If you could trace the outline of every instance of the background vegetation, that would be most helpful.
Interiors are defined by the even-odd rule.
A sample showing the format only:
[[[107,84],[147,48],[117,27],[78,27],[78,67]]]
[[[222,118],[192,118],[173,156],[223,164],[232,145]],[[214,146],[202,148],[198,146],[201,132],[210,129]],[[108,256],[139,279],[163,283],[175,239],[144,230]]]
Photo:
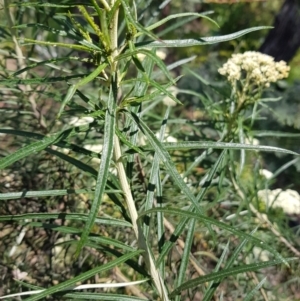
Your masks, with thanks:
[[[262,1],[230,3],[191,1],[146,1],[134,1],[111,1],[115,8],[106,10],[103,1],[58,1],[32,3],[22,1],[2,2],[0,42],[1,85],[0,118],[0,215],[1,258],[0,265],[0,296],[21,292],[47,289],[31,296],[15,296],[16,300],[143,300],[299,300],[299,260],[288,262],[293,257],[299,258],[299,215],[268,206],[260,198],[258,192],[265,189],[300,190],[299,154],[299,53],[293,59],[289,78],[272,85],[260,95],[263,100],[245,107],[228,130],[230,108],[232,97],[230,84],[217,71],[232,54],[258,50],[269,29],[252,30],[253,26],[271,26],[283,1]],[[226,35],[249,29],[248,35],[236,35],[222,43],[178,47],[183,39]],[[110,23],[119,8],[118,45],[124,47],[116,56],[111,46]],[[138,49],[139,44],[160,40],[178,40],[173,47],[162,47],[155,51]],[[128,204],[119,162],[124,165],[134,204]],[[178,16],[148,31],[147,27],[171,15]],[[105,284],[74,291],[77,284]],[[100,65],[106,66],[90,81],[85,81]],[[265,168],[274,174],[268,179],[260,172]],[[121,159],[116,156],[116,142],[120,141]],[[179,16],[184,12],[203,13],[204,17],[193,15]],[[139,220],[135,226],[132,210],[136,210]],[[112,283],[123,283],[123,287],[108,287]],[[103,38],[97,31],[97,25],[104,34]],[[170,99],[182,102],[174,106]],[[128,285],[132,281],[142,281],[134,285]],[[260,145],[252,146],[257,139]],[[112,115],[117,121],[113,126]]]

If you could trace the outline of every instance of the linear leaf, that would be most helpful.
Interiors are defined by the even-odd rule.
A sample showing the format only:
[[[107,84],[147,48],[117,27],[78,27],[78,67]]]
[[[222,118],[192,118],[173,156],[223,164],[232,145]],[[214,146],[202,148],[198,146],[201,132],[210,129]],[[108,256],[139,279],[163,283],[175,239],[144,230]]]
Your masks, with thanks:
[[[253,150],[269,152],[276,152],[290,154],[294,155],[299,156],[299,154],[295,152],[281,148],[271,146],[251,145],[252,144],[233,143],[217,142],[211,141],[190,141],[186,142],[170,142],[162,143],[167,151],[174,150],[182,150],[201,149],[205,149],[209,148],[216,149],[231,149],[242,150],[240,149],[249,150]],[[151,150],[148,145],[142,148],[145,150]]]
[[[70,79],[81,78],[85,76],[87,76],[87,74],[77,74],[69,76],[49,77],[44,77],[28,79],[9,79],[11,78],[6,79],[2,79],[0,80],[0,84],[5,85],[13,86],[21,84],[27,85],[27,84],[31,85],[35,84],[39,84],[52,83],[66,81],[66,82],[70,80]]]
[[[56,35],[73,38],[74,39],[78,40],[83,38],[75,34],[73,30],[73,32],[68,32],[64,30],[61,30],[38,23],[29,23],[27,24],[22,24],[12,27],[18,29],[34,27],[32,28],[38,28],[43,30],[48,31]]]
[[[73,2],[66,4],[57,4],[48,2],[42,3],[44,2],[22,2],[18,3],[18,1],[16,4],[12,3],[11,6],[21,6],[28,7],[26,6],[33,7],[50,7],[63,8],[67,8],[74,7],[78,5],[78,2],[75,3]]]
[[[117,294],[101,293],[88,293],[82,292],[84,293],[73,293],[65,294],[64,297],[67,298],[73,299],[88,300],[95,300],[114,301],[151,301],[148,299],[135,297],[133,296],[129,296]]]
[[[155,40],[159,40],[159,38],[154,34],[141,25],[140,25],[138,21],[136,21],[132,15],[130,10],[131,8],[128,2],[128,0],[121,0],[122,6],[123,6],[125,15],[129,22],[131,22],[133,26],[139,30],[139,31],[148,36],[154,39]]]
[[[70,220],[87,221],[90,215],[86,214],[74,213],[26,213],[28,214],[16,215],[8,215],[0,216],[0,221],[20,221],[28,219],[28,220],[33,219],[39,220],[52,219]],[[131,223],[128,222],[124,220],[106,217],[96,217],[95,222],[97,224],[101,224],[113,226],[130,227],[132,227]],[[76,231],[78,232],[78,228]]]
[[[68,130],[66,131],[60,132],[49,137],[44,138],[43,140],[32,143],[3,158],[1,159],[0,160],[0,169],[3,169],[8,166],[19,160],[43,150],[54,143],[66,138],[72,130]]]
[[[205,222],[208,224],[214,225],[222,229],[224,229],[240,237],[247,238],[252,243],[260,248],[267,250],[279,259],[280,261],[285,262],[284,258],[275,250],[272,247],[265,243],[263,241],[233,227],[217,220],[206,216],[202,214],[182,210],[174,208],[168,208],[154,208],[141,213],[140,212],[139,218],[140,218],[150,213],[162,212],[179,216],[190,218],[194,218],[201,221]]]
[[[202,184],[202,188],[196,197],[197,202],[200,203],[203,199],[210,186],[209,184],[213,179],[220,166],[223,161],[226,151],[223,151],[212,167],[208,172],[205,177],[205,181]],[[162,250],[157,260],[157,264],[160,264],[163,260],[165,256],[170,250],[176,241],[173,238],[172,240],[168,240],[163,246]],[[186,223],[188,222],[189,218],[185,217],[179,222],[174,231],[172,235],[174,237],[179,237],[184,229],[185,229]],[[208,155],[204,153],[209,153],[212,151],[210,149],[209,152],[208,151],[203,153],[203,154],[199,157],[203,159]],[[192,204],[188,209],[188,211],[193,212],[195,212],[195,208]],[[213,232],[209,226],[208,227],[211,235],[213,236]],[[198,162],[199,163],[200,159]]]
[[[36,67],[43,65],[48,65],[48,63],[50,67],[53,67],[49,64],[56,64],[54,63],[64,62],[72,60],[79,61],[88,61],[77,57],[62,57],[60,58],[54,58],[47,60],[41,61],[28,65],[24,68],[17,71],[11,75],[11,77],[15,77],[20,74]]]
[[[25,38],[21,40],[24,42],[23,45],[28,45],[35,44],[47,46],[60,47],[68,48],[80,51],[89,52],[90,52],[94,49],[91,49],[83,45],[71,44],[55,42],[46,41],[34,40],[26,38]]]
[[[63,189],[61,190],[49,190],[33,191],[29,191],[25,190],[20,192],[18,192],[0,193],[0,200],[7,200],[23,198],[36,198],[41,197],[56,196],[60,196],[72,194],[80,194],[84,193],[88,194],[93,193],[93,191],[84,189]]]
[[[161,142],[157,139],[153,133],[149,128],[139,117],[132,112],[131,111],[131,115],[127,115],[132,118],[140,129],[146,136],[157,154],[162,162],[166,167],[168,172],[172,177],[174,181],[179,188],[184,194],[193,204],[198,212],[201,213],[203,212],[202,209],[197,202],[194,196],[181,176],[178,172],[169,154]]]
[[[158,185],[159,171],[159,166],[160,160],[159,155],[155,154],[152,161],[152,166],[148,182],[148,186],[147,191],[146,198],[144,206],[144,210],[147,210],[152,208],[154,203],[154,194],[155,190],[154,188]],[[170,109],[170,107],[168,107],[164,116],[162,125],[161,126],[159,135],[159,139],[162,141],[165,135],[165,133],[167,125],[167,121],[169,117]],[[144,223],[143,226],[144,235],[147,239],[149,236],[150,227],[148,223]]]
[[[254,131],[252,132],[255,137],[289,137],[298,138],[300,137],[300,133],[289,133],[277,131]]]
[[[137,43],[135,44],[136,48],[146,47],[147,48],[151,48],[170,47],[174,48],[183,47],[198,46],[218,43],[232,40],[240,37],[251,32],[259,30],[268,29],[272,28],[273,27],[265,26],[260,26],[258,27],[254,27],[239,31],[231,34],[220,36],[209,37],[205,37],[197,39],[192,39],[170,40],[164,40],[148,41]]]
[[[205,292],[203,299],[203,301],[208,301],[212,300],[212,298],[220,283],[222,282],[223,278],[221,278],[217,280],[219,281],[214,280],[210,282]],[[242,250],[242,249],[248,241],[248,238],[245,238],[238,246],[234,251],[225,265],[225,269],[231,268],[238,256]],[[255,229],[249,234],[251,235],[255,233],[257,229]]]
[[[97,171],[92,167],[88,165],[83,162],[65,154],[52,149],[47,148],[46,151],[54,155],[78,168],[83,171],[86,172],[96,179],[97,176]],[[109,197],[115,204],[115,205],[119,207],[124,217],[127,218],[126,210],[122,203],[119,200],[116,194],[116,190],[118,189],[118,185],[119,183],[115,181],[113,182],[114,177],[110,172],[110,176],[111,180],[108,180],[106,184],[109,189],[110,190],[105,190],[105,193],[107,193]]]
[[[182,291],[187,289],[194,288],[200,284],[210,281],[225,277],[226,277],[246,272],[259,270],[267,267],[277,265],[283,263],[283,260],[279,259],[275,259],[277,260],[266,261],[258,263],[250,264],[246,264],[244,265],[222,270],[208,275],[198,277],[192,280],[190,280],[184,283],[177,288],[172,292],[171,291],[170,297],[173,297],[177,295]],[[284,261],[292,261],[297,259],[299,258],[296,257],[292,258],[285,258]]]
[[[263,285],[267,279],[267,277],[265,277],[248,293],[247,294],[244,299],[243,301],[250,301],[258,290],[260,290]]]
[[[140,53],[141,53],[148,57],[152,59],[162,71],[169,80],[174,84],[175,84],[175,82],[170,73],[168,70],[168,69],[161,59],[154,53],[153,52],[146,49],[137,49],[139,50],[129,51],[125,52],[127,53],[122,54],[117,57],[117,60],[120,60],[129,57],[131,57]]]
[[[79,169],[89,174],[95,178],[97,175],[97,171],[92,167],[77,159],[58,151],[49,148],[45,150],[47,151],[47,152],[56,156],[67,162],[68,162]]]
[[[106,245],[121,249],[124,251],[132,251],[136,250],[132,247],[122,242],[112,238],[107,237],[97,234],[90,234],[87,240],[87,241],[92,242],[92,243],[94,248],[95,244],[93,242],[96,243],[96,248],[100,246]],[[75,227],[65,226],[61,226],[54,224],[48,223],[33,222],[25,224],[28,226],[37,227],[51,230],[66,234],[74,234],[79,235],[82,233],[79,229]],[[62,244],[77,243],[77,241],[75,240],[70,240],[72,241],[67,241]]]
[[[111,85],[108,100],[108,107],[106,111],[104,133],[103,147],[100,165],[96,183],[95,193],[88,220],[85,226],[79,242],[77,247],[76,254],[78,256],[86,241],[88,237],[90,231],[94,223],[96,217],[98,213],[104,192],[109,172],[109,169],[113,151],[113,142],[115,131],[115,113],[116,101],[114,93],[116,83],[113,81]]]
[[[176,19],[179,18],[192,16],[204,18],[208,20],[214,24],[218,27],[220,26],[212,19],[206,16],[206,14],[188,12],[184,13],[181,13],[169,15],[169,16],[145,28],[148,30],[152,30],[162,25],[172,19]]]
[[[87,76],[83,78],[77,83],[75,85],[71,85],[69,88],[67,93],[63,101],[59,111],[58,114],[58,118],[59,118],[63,111],[65,107],[71,99],[75,93],[78,88],[84,85],[93,80],[106,68],[108,64],[106,63],[102,63],[104,64],[99,65],[94,71]]]
[[[92,157],[98,158],[100,156],[96,153],[91,151],[77,145],[63,141],[62,141],[57,142],[52,144],[62,148],[66,148],[71,150],[77,153],[83,154],[87,156]],[[11,129],[0,129],[0,133],[2,133],[20,136],[38,140],[43,140],[46,136],[36,133]],[[85,126],[81,126],[72,128],[72,132],[70,133],[69,137],[76,135],[81,132],[85,132],[89,129],[89,125],[83,125]],[[49,149],[45,149],[49,152],[50,152]]]
[[[113,268],[119,266],[123,263],[132,258],[140,254],[141,252],[142,251],[138,250],[137,251],[126,254],[112,261],[92,269],[88,271],[83,273],[78,276],[47,289],[35,296],[29,297],[31,298],[26,299],[26,301],[35,301],[43,299],[47,296],[61,291],[65,289],[68,289],[73,286],[78,282],[81,282],[86,280],[97,274]]]

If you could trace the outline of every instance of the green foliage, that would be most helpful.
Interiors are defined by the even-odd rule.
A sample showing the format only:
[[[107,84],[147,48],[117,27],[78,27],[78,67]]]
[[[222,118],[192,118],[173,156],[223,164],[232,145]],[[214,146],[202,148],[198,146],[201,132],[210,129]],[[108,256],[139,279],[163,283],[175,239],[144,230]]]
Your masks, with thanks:
[[[175,93],[172,89],[180,80],[181,76],[174,78],[173,70],[194,59],[186,58],[169,65],[158,55],[161,49],[208,45],[232,40],[268,27],[257,26],[218,36],[170,39],[166,34],[177,26],[199,18],[217,24],[204,13],[175,13],[159,20],[160,11],[171,1],[166,1],[157,7],[151,1],[107,0],[92,0],[77,3],[73,1],[53,2],[17,2],[11,5],[4,0],[7,20],[1,38],[8,41],[8,49],[2,53],[6,61],[10,55],[14,58],[15,70],[4,69],[2,79],[5,118],[1,117],[2,127],[0,132],[10,138],[4,141],[7,147],[1,151],[0,168],[4,176],[9,178],[12,174],[27,174],[29,169],[40,181],[37,185],[17,186],[0,194],[1,208],[0,222],[22,225],[22,235],[29,231],[42,231],[53,239],[53,248],[64,254],[53,266],[61,260],[71,267],[66,277],[61,276],[49,283],[34,281],[34,286],[25,282],[19,283],[26,292],[17,295],[33,295],[25,300],[63,299],[116,300],[191,300],[198,292],[203,300],[221,299],[221,286],[235,277],[276,265],[287,264],[300,254],[254,206],[258,191],[264,183],[256,183],[260,151],[298,156],[297,152],[278,147],[246,144],[244,140],[252,138],[252,127],[259,118],[258,105],[264,104],[262,86],[255,96],[255,101],[245,101],[236,107],[238,97],[254,98],[244,81],[240,82],[241,95],[230,85],[205,79],[192,70],[186,69],[204,90],[182,89]],[[185,98],[192,95],[210,120],[193,121],[177,117],[175,105],[182,110],[185,106]],[[255,260],[249,262],[249,248],[254,246],[268,252],[269,261]],[[264,279],[242,291],[247,301],[258,294],[264,283]],[[15,211],[20,199],[43,203],[45,212],[38,205],[28,210]],[[106,280],[98,286],[75,287],[78,283],[97,280],[99,275]],[[246,151],[255,151],[250,157],[258,162],[253,169],[246,166]],[[282,253],[277,245],[269,242],[277,236],[290,251]],[[192,249],[197,248],[203,241],[207,245],[200,257]],[[119,286],[110,285],[112,270],[117,276]],[[130,291],[135,297],[118,287],[129,287],[140,285]],[[165,140],[171,133],[177,136],[174,143]],[[9,265],[15,251],[4,255]],[[267,225],[268,232],[259,226],[254,218]],[[213,139],[204,133],[208,123]],[[18,248],[23,237],[19,236],[13,248]],[[93,294],[80,291],[87,288],[96,289]],[[60,205],[67,199],[70,204],[60,210]],[[241,213],[247,209],[247,222]],[[47,107],[47,114],[40,109],[43,105]],[[243,171],[249,179],[246,186]],[[102,289],[112,290],[104,294]],[[198,277],[191,277],[197,271]]]

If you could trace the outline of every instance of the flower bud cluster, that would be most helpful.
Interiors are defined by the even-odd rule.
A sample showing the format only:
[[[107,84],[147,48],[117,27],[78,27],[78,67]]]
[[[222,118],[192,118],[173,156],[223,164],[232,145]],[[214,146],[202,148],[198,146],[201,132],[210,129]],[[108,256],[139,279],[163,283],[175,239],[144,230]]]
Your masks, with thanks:
[[[219,73],[227,77],[228,81],[234,84],[235,81],[246,79],[252,84],[263,87],[269,87],[271,82],[275,82],[281,79],[288,77],[288,75],[290,68],[284,61],[275,62],[273,57],[258,52],[252,51],[248,51],[242,54],[233,54],[231,58],[220,68],[218,70]]]

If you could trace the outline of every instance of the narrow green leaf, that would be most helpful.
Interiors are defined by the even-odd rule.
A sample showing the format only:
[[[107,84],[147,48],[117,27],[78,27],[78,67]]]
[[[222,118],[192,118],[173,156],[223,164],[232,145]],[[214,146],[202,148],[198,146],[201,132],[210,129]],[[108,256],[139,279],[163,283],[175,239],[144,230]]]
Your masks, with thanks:
[[[24,68],[17,71],[10,76],[13,78],[20,74],[36,67],[41,66],[47,65],[51,67],[52,65],[50,64],[55,64],[57,63],[69,61],[73,60],[78,61],[87,61],[78,57],[61,57],[59,58],[55,58],[47,60],[41,61],[28,65]],[[56,67],[59,68],[61,67]]]
[[[204,18],[208,20],[214,24],[218,27],[220,26],[212,19],[206,16],[206,14],[187,12],[186,13],[182,13],[174,14],[170,15],[163,19],[145,28],[150,31],[162,25],[172,19],[177,19],[179,18],[192,16]]]
[[[70,32],[68,32],[44,25],[45,24],[35,23],[30,23],[26,24],[22,24],[12,27],[18,29],[29,28],[34,27],[32,28],[40,29],[51,32],[52,33],[55,35],[57,35],[65,37],[69,36],[69,37],[73,38],[73,39],[77,37],[77,39],[81,38],[80,36],[76,36],[73,32],[73,34],[70,34]]]
[[[149,179],[148,181],[148,185],[145,203],[144,206],[144,210],[152,209],[154,201],[154,196],[155,188],[157,184],[159,176],[159,166],[160,160],[159,156],[155,153],[152,163],[152,166]],[[167,125],[167,121],[169,117],[170,111],[170,107],[168,107],[164,116],[162,125],[161,126],[160,130],[159,139],[162,141],[165,135],[165,133]],[[149,223],[144,223],[143,226],[144,235],[147,239],[149,236],[150,227]]]
[[[76,153],[84,154],[85,155],[94,158],[98,158],[100,154],[96,154],[96,153],[74,144],[63,141],[52,143],[58,147],[70,149]],[[38,140],[43,140],[46,136],[40,134],[24,131],[15,130],[11,129],[0,129],[0,133],[2,133],[20,136]],[[83,125],[85,126],[74,127],[70,133],[68,137],[71,137],[81,132],[85,132],[89,129],[89,125]],[[54,151],[53,149],[49,150],[49,148],[45,150],[49,152]],[[97,174],[96,170],[95,173]],[[51,152],[54,153],[56,152]]]
[[[215,281],[211,281],[206,290],[202,301],[210,301],[212,298],[220,283],[222,282],[223,278],[220,278],[218,281],[214,280]],[[228,260],[225,265],[225,269],[227,269],[231,267],[234,263],[238,256],[242,250],[242,249],[248,241],[248,238],[245,238],[238,246]],[[253,229],[255,230],[251,231],[250,235],[252,235],[255,233],[257,229]]]
[[[242,266],[238,266],[233,268],[225,269],[224,270],[213,273],[190,280],[184,283],[173,291],[170,295],[171,298],[181,293],[181,291],[188,289],[197,287],[198,285],[203,283],[221,278],[230,276],[246,272],[259,270],[267,267],[277,265],[283,263],[283,260],[280,259],[275,259],[277,260],[266,261],[258,263],[250,264],[246,264]],[[293,258],[288,258],[284,259],[285,262],[296,260],[299,259],[295,257]]]
[[[164,219],[164,215],[162,212],[158,212],[156,220],[157,222],[158,250],[160,254],[164,245],[165,239],[164,240],[165,234]],[[161,208],[162,206],[163,208],[163,187],[160,176],[159,172],[157,173],[156,184],[156,191],[157,207]],[[166,265],[163,257],[161,262],[156,264],[159,268],[162,279],[165,279],[165,273]]]
[[[182,105],[182,104],[170,91],[166,89],[160,84],[159,84],[151,79],[148,79],[149,83],[153,86],[159,91],[163,94],[168,96],[169,97],[176,103]]]
[[[188,266],[190,254],[193,242],[194,242],[194,237],[195,231],[196,221],[197,220],[193,219],[189,221],[188,230],[184,243],[184,248],[183,253],[181,257],[180,267],[178,273],[178,278],[177,276],[175,287],[179,287],[183,282],[185,278]]]
[[[144,47],[148,48],[173,47],[171,48],[185,47],[205,45],[218,43],[232,40],[240,37],[251,32],[259,30],[268,29],[272,28],[273,27],[265,26],[261,26],[257,27],[254,27],[239,31],[235,33],[230,34],[221,36],[209,37],[205,37],[197,39],[192,39],[170,40],[159,40],[152,42],[154,41],[147,41],[139,43],[136,43],[136,48],[139,48]]]
[[[279,137],[277,138],[284,137],[298,138],[300,137],[300,133],[290,133],[275,131],[254,131],[252,132],[255,138],[256,137]]]
[[[102,63],[104,64],[99,65],[92,73],[85,77],[76,84],[70,86],[66,95],[59,110],[57,118],[59,118],[63,111],[65,107],[71,99],[75,93],[78,88],[86,84],[96,78],[108,65],[107,63]]]
[[[236,235],[247,239],[252,243],[260,248],[268,250],[272,254],[277,257],[278,260],[285,263],[285,259],[274,249],[263,241],[233,227],[217,220],[208,217],[200,213],[196,213],[168,207],[169,208],[154,208],[144,212],[140,213],[139,218],[140,218],[150,213],[155,213],[159,211],[164,213],[173,214],[177,216],[181,216],[189,218],[194,218],[196,219],[218,227]]]
[[[116,248],[122,249],[124,251],[131,251],[131,252],[135,250],[136,249],[132,247],[127,244],[112,238],[106,237],[99,235],[90,235],[88,238],[88,240],[96,243],[99,245],[105,245],[112,246]]]
[[[136,250],[132,247],[122,242],[115,239],[103,236],[98,234],[94,235],[93,234],[88,237],[87,241],[89,242],[96,243],[96,248],[103,245],[112,246],[112,248],[118,248],[123,250],[124,251],[130,251],[132,252]],[[27,225],[25,226],[37,227],[59,232],[65,234],[74,234],[79,235],[82,233],[78,227],[62,226],[50,223],[30,222],[25,224]],[[64,244],[77,243],[77,240],[70,240],[72,241],[67,241],[63,243],[59,244],[60,245]],[[100,223],[98,224],[102,224],[104,223]],[[119,225],[120,227],[120,223],[118,223]],[[112,225],[111,222],[110,225]],[[95,243],[93,246],[94,247]]]
[[[197,56],[191,56],[191,57],[179,60],[173,63],[166,66],[169,71],[174,69],[178,67],[188,63],[194,60]],[[160,69],[159,71],[154,71],[152,74],[152,78],[157,78],[157,76],[159,76],[163,73]]]
[[[66,298],[74,299],[87,300],[94,300],[113,301],[151,301],[148,299],[142,298],[117,294],[103,293],[89,293],[83,292],[81,293],[69,293],[64,295],[63,297]]]
[[[128,2],[128,0],[121,0],[122,6],[123,6],[125,15],[129,22],[130,21],[134,27],[144,34],[154,39],[155,40],[160,40],[157,36],[150,31],[148,30],[137,22],[132,15],[131,11],[131,7]]]
[[[158,141],[158,140],[153,133],[149,128],[138,116],[133,113],[127,115],[133,119],[137,125],[146,136],[152,146],[162,162],[166,167],[168,172],[172,177],[174,181],[179,188],[184,194],[193,204],[198,212],[201,213],[203,212],[202,209],[197,202],[194,196],[178,172],[174,164],[172,159],[167,151],[164,147],[162,143]]]
[[[85,243],[92,228],[96,217],[98,213],[105,189],[106,184],[111,160],[113,151],[113,142],[115,130],[115,118],[116,104],[117,100],[115,99],[116,95],[114,94],[116,82],[112,82],[109,95],[108,102],[108,108],[106,112],[105,120],[104,135],[103,147],[100,165],[96,183],[96,186],[94,198],[89,215],[89,219],[86,224],[77,247],[76,254],[78,256]]]
[[[130,99],[124,99],[122,103],[122,104],[124,107],[129,105],[130,104],[134,103],[139,104],[145,101],[153,100],[154,99],[159,96],[161,96],[161,89],[156,91],[155,91],[152,93],[145,93],[144,95],[128,98]],[[144,83],[148,85],[149,83],[149,81],[145,79],[140,78],[136,78],[138,79],[128,80],[123,82],[123,84],[126,83],[134,82],[137,83]],[[164,90],[165,90],[173,85],[172,84],[171,82],[166,83],[168,84],[163,85]],[[137,94],[140,95],[140,93]]]
[[[50,77],[46,77],[27,79],[9,79],[11,78],[6,79],[2,79],[0,80],[0,84],[4,85],[13,86],[22,84],[26,85],[43,84],[59,82],[65,81],[66,82],[72,79],[79,78],[86,76],[86,74],[76,74],[74,75],[68,76]]]
[[[153,60],[156,64],[161,70],[166,77],[173,83],[171,84],[175,84],[175,82],[170,73],[168,70],[168,69],[161,59],[154,53],[153,52],[146,49],[137,49],[139,50],[129,51],[125,52],[127,53],[122,54],[117,57],[117,60],[122,60],[122,59],[134,56],[140,53],[141,53]]]
[[[203,301],[210,301],[215,291],[218,287],[219,283],[224,279],[222,278],[221,277],[220,281],[211,281],[208,286],[205,292],[203,299]],[[214,273],[218,272],[225,258],[225,256],[228,252],[229,246],[229,241],[228,241],[218,261],[216,266],[213,271]],[[182,283],[178,284],[181,285]],[[177,285],[176,285],[177,287],[179,286]]]
[[[134,257],[142,253],[139,249],[137,251],[126,254],[112,261],[92,269],[88,271],[83,273],[76,277],[49,288],[38,294],[27,299],[25,300],[28,301],[35,301],[43,299],[48,296],[61,291],[65,289],[68,289],[73,286],[78,282],[81,282],[86,280],[90,278],[99,273],[106,271],[115,267],[119,267],[121,264]]]
[[[71,2],[67,4],[59,4],[48,2],[43,3],[43,2],[20,2],[9,4],[13,7],[17,6],[30,7],[49,7],[62,8],[66,8],[75,7],[79,4]]]
[[[51,190],[33,191],[29,191],[25,190],[21,192],[0,193],[0,200],[7,200],[23,198],[36,198],[41,197],[56,196],[60,196],[72,194],[80,194],[84,193],[89,194],[93,193],[93,191],[84,189],[64,189],[62,190]]]
[[[77,159],[58,151],[49,148],[45,150],[47,151],[47,152],[56,156],[65,161],[70,163],[71,165],[76,167],[81,170],[89,174],[95,178],[97,175],[97,171],[92,167]]]
[[[182,150],[201,149],[205,149],[209,148],[216,149],[227,149],[242,150],[240,149],[248,150],[252,150],[270,152],[275,152],[295,155],[299,157],[299,154],[295,152],[288,150],[276,147],[246,144],[238,143],[227,143],[223,142],[205,141],[189,141],[187,142],[168,142],[163,143],[165,149],[169,151],[174,150]],[[149,150],[150,152],[151,148],[148,146],[143,147],[144,151]]]
[[[258,291],[258,289],[259,291],[265,282],[266,282],[267,278],[268,277],[265,277],[248,293],[247,294],[244,299],[243,301],[250,301]]]
[[[60,117],[65,107],[71,99],[75,93],[77,89],[77,86],[74,84],[70,86],[65,97],[64,98],[60,107],[60,109],[57,115],[57,120]]]
[[[197,202],[200,203],[203,199],[207,191],[209,190],[210,186],[209,184],[213,179],[220,166],[223,161],[226,151],[223,151],[219,156],[219,157],[214,164],[207,174],[206,173],[205,181],[202,185],[201,189],[196,198]],[[175,242],[174,238],[172,241],[170,240],[165,243],[160,254],[158,259],[157,260],[157,264],[160,264],[163,260],[166,255],[171,249]],[[178,224],[175,229],[173,233],[173,237],[179,237],[184,229],[185,229],[186,224],[189,220],[189,218],[185,217]],[[199,157],[204,159],[207,155],[206,153],[211,153],[211,149],[210,149]],[[195,212],[195,208],[192,204],[188,209],[189,212]],[[213,232],[210,226],[208,224],[208,228],[209,230],[211,235],[213,236]],[[201,159],[197,160],[201,162]]]
[[[136,146],[130,142],[127,138],[120,130],[116,128],[116,133],[122,143],[128,147],[129,147],[130,152],[129,152],[130,154],[132,150],[137,153],[143,157],[145,157],[145,155],[142,149]]]
[[[96,179],[97,176],[97,171],[92,167],[86,164],[81,161],[74,158],[58,151],[47,148],[46,151],[56,156],[78,168],[83,171],[86,172]],[[119,200],[115,192],[117,190],[119,182],[113,181],[114,177],[110,172],[110,175],[109,175],[112,180],[111,181],[107,181],[106,186],[107,186],[109,190],[105,190],[105,193],[107,193],[109,197],[121,211],[124,218],[127,218],[126,210],[122,203]]]
[[[9,155],[1,159],[0,160],[0,170],[5,168],[10,165],[19,160],[43,150],[49,146],[59,141],[64,139],[68,136],[71,131],[72,130],[68,130],[66,131],[60,132],[44,138],[43,140],[32,143],[18,150],[12,154]]]
[[[8,215],[0,216],[0,221],[21,221],[34,219],[38,220],[53,219],[70,220],[87,221],[90,215],[86,214],[74,213],[25,213],[27,214],[15,215]],[[95,222],[95,224],[100,224],[112,226],[128,227],[132,228],[132,224],[124,220],[112,218],[104,217],[96,217]],[[78,228],[77,231],[78,233]]]
[[[56,42],[45,41],[35,40],[25,38],[21,40],[24,42],[23,45],[29,45],[33,44],[36,45],[36,44],[40,45],[58,47],[62,47],[76,50],[86,52],[90,52],[94,49],[91,49],[88,47],[81,45],[75,44],[71,44]]]

